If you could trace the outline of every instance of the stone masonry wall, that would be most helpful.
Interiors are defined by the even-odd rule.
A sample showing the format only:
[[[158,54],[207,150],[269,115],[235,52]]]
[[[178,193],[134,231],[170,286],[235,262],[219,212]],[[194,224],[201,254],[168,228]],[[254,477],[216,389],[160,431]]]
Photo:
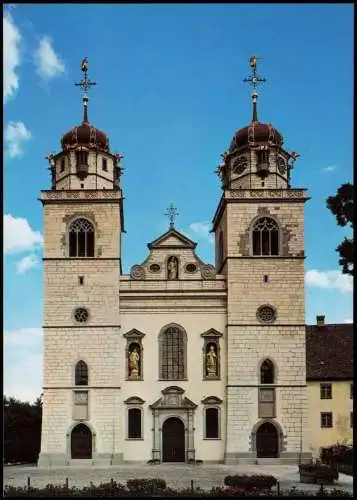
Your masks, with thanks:
[[[254,203],[228,203],[226,208],[228,221],[227,313],[228,377],[227,400],[227,454],[242,453],[256,453],[252,431],[260,422],[258,415],[258,396],[260,363],[267,357],[274,361],[276,372],[276,416],[273,420],[283,433],[282,452],[299,453],[301,438],[306,452],[307,395],[306,388],[305,316],[304,312],[304,258],[304,204],[295,201],[287,202],[265,203],[258,201]],[[252,221],[259,216],[274,216],[279,223],[281,243],[280,257],[252,257],[250,230]],[[257,309],[264,304],[274,306],[278,318],[271,324],[261,324],[257,317]],[[301,418],[303,422],[303,433],[301,436]]]
[[[119,325],[119,260],[87,260],[67,259],[65,260],[50,260],[44,261],[44,299],[45,325],[52,326],[78,326],[73,317],[74,308],[85,307],[89,310],[89,319],[86,325]],[[84,277],[84,285],[79,285],[79,276]]]
[[[228,296],[227,310],[228,314],[228,324],[240,322],[246,324],[258,324],[256,314],[258,307],[264,304],[269,304],[276,308],[277,316],[276,325],[283,324],[304,324],[304,259],[280,259],[259,258],[255,259],[229,259],[229,270],[227,278]],[[268,276],[268,283],[264,282],[264,275]]]
[[[73,219],[80,216],[87,217],[94,225],[96,231],[95,236],[95,257],[111,258],[120,256],[120,231],[119,204],[108,201],[105,203],[92,203],[88,202],[75,204],[71,203],[46,204],[44,207],[44,258],[51,258],[68,257],[68,237],[67,235],[68,227]]]
[[[120,322],[119,310],[120,250],[120,215],[118,203],[106,199],[104,203],[86,202],[77,204],[60,202],[44,204],[44,294],[45,298],[44,331],[44,401],[40,463],[53,460],[63,463],[70,458],[70,432],[77,422],[73,420],[73,390],[84,387],[74,386],[75,365],[80,359],[87,363],[89,371],[88,402],[89,419],[87,423],[95,435],[93,443],[95,453],[111,455],[117,447],[112,423],[114,415],[119,413],[118,403],[114,401],[116,393],[120,390],[118,371]],[[93,223],[95,228],[95,258],[68,258],[68,244],[67,233],[69,222],[76,216],[88,217]],[[76,323],[73,318],[74,309],[81,306],[89,309],[89,319],[84,325]],[[83,285],[79,284],[79,276],[85,277]]]
[[[79,179],[76,174],[76,155],[73,151],[64,155],[65,167],[64,171],[61,171],[61,159],[64,157],[59,157],[56,163],[56,189],[113,189],[113,171],[114,167],[112,158],[104,154],[92,152],[90,151],[88,155],[88,173],[93,175],[89,175],[84,179]],[[102,167],[102,159],[107,158],[107,171],[104,171]],[[71,173],[70,177],[67,176]]]

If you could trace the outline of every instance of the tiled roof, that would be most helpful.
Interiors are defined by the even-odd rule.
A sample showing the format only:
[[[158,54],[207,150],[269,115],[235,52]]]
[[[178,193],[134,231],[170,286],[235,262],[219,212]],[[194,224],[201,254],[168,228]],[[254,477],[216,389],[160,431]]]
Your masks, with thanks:
[[[321,326],[314,325],[310,326],[306,326],[306,338],[307,380],[316,380],[353,379],[353,324],[326,324]]]

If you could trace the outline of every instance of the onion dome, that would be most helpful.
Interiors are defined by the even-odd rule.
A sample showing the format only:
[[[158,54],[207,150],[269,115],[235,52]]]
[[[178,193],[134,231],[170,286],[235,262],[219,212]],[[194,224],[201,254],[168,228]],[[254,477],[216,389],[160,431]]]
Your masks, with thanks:
[[[278,130],[275,129],[271,124],[267,124],[261,123],[257,121],[252,121],[249,125],[243,128],[238,130],[235,134],[230,145],[229,152],[232,152],[237,149],[246,146],[254,144],[265,143],[269,143],[273,145],[281,146],[283,143],[283,137]]]
[[[99,130],[92,125],[87,121],[83,121],[82,124],[73,128],[62,136],[61,143],[63,149],[73,148],[79,146],[84,146],[88,148],[92,148],[104,151],[109,153],[109,138],[104,132]]]
[[[84,74],[84,78],[79,83],[74,84],[80,87],[84,90],[83,103],[83,119],[82,124],[73,128],[62,136],[61,143],[63,149],[76,148],[74,147],[82,146],[93,149],[109,152],[109,139],[106,134],[89,123],[88,116],[88,97],[87,92],[92,86],[96,85],[96,82],[92,82],[87,76],[88,66],[88,58],[83,58],[81,65],[81,69]]]

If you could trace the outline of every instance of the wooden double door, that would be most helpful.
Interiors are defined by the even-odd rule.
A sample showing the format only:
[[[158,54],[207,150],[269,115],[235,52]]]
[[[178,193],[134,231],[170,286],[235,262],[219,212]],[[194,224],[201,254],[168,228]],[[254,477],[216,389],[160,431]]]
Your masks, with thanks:
[[[84,424],[80,423],[73,428],[71,435],[71,459],[92,459],[92,434],[90,429]]]
[[[256,438],[257,458],[274,458],[279,456],[279,443],[278,432],[276,428],[272,423],[266,422],[261,425],[257,431]]]
[[[162,429],[162,462],[185,462],[185,430],[183,422],[179,418],[173,417],[169,417],[164,423]]]

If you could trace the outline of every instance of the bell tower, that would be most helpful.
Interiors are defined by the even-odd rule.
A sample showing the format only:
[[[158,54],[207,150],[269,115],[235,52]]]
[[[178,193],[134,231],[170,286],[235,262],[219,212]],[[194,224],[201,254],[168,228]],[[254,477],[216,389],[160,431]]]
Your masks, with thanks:
[[[83,122],[62,135],[60,152],[47,155],[51,177],[51,189],[41,191],[41,201],[44,211],[44,375],[42,433],[39,466],[71,465],[71,459],[83,459],[89,463],[107,465],[120,461],[121,455],[118,444],[120,422],[113,417],[119,414],[118,402],[118,372],[120,317],[119,284],[121,269],[121,234],[124,230],[123,196],[120,184],[122,154],[111,153],[108,136],[88,121],[88,90],[96,84],[88,78],[88,61],[86,57],[82,62],[83,79],[77,84],[83,91]]]
[[[225,463],[255,462],[269,458],[280,463],[295,463],[308,457],[306,449],[307,409],[306,379],[304,284],[304,204],[308,199],[306,189],[291,187],[290,174],[298,155],[284,148],[282,134],[270,124],[258,121],[258,85],[266,81],[257,72],[258,57],[252,56],[249,62],[252,72],[244,81],[252,85],[252,121],[236,132],[217,172],[221,181],[222,195],[213,220],[216,245],[216,272],[226,275],[227,283],[227,380],[226,384],[227,422]]]

